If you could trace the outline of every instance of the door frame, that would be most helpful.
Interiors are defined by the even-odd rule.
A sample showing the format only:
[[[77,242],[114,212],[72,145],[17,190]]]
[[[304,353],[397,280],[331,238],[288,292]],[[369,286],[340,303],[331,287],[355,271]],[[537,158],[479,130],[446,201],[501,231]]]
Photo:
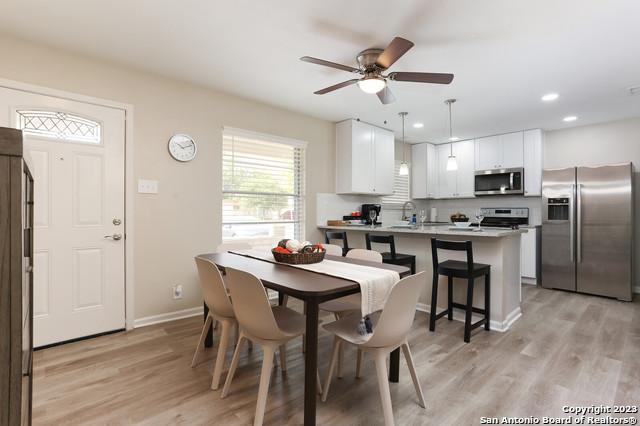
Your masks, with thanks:
[[[134,249],[135,245],[134,220],[135,183],[134,174],[134,132],[133,128],[134,106],[130,104],[51,88],[8,79],[0,78],[0,88],[16,90],[38,95],[50,96],[68,100],[123,110],[125,114],[125,182],[124,193],[125,223],[125,302],[125,325],[127,331],[134,328],[135,317],[134,304]]]

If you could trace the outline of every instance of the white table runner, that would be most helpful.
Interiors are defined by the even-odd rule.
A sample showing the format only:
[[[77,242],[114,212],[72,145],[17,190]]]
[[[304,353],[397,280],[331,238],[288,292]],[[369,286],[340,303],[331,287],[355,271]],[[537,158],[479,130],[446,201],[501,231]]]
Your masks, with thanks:
[[[361,292],[361,310],[363,317],[382,309],[394,285],[401,279],[397,272],[385,269],[356,264],[325,259],[321,262],[313,264],[294,265],[284,264],[285,265],[353,281],[359,284]],[[251,250],[243,251],[235,250],[230,252],[267,261],[274,263],[283,264],[275,261],[271,252],[262,250]]]

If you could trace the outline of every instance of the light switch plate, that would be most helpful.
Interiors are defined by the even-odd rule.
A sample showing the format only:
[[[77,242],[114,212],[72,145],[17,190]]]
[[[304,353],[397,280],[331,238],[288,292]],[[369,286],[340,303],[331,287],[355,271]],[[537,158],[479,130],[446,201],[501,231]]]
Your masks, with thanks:
[[[158,181],[156,180],[149,180],[139,179],[138,182],[138,193],[151,194],[157,194],[158,192]]]

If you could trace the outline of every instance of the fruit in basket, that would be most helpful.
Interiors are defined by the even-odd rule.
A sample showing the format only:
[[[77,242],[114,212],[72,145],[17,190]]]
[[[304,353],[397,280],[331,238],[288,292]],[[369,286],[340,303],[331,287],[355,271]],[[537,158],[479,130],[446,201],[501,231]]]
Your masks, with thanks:
[[[286,248],[286,245],[289,240],[290,239],[283,239],[279,241],[278,244],[279,247]]]
[[[275,252],[286,254],[291,254],[291,252],[287,249],[283,247],[279,246],[278,246],[273,249],[274,253]]]
[[[319,243],[314,245],[313,244],[314,252],[320,252],[325,251],[325,249],[323,245]]]
[[[308,245],[304,245],[300,250],[300,253],[313,253],[315,249],[313,245],[310,244],[306,244]]]
[[[469,219],[465,214],[460,212],[456,212],[450,216],[451,222],[465,222],[469,221]]]
[[[293,253],[297,253],[302,247],[302,245],[298,240],[292,239],[286,242],[286,249],[287,249]]]

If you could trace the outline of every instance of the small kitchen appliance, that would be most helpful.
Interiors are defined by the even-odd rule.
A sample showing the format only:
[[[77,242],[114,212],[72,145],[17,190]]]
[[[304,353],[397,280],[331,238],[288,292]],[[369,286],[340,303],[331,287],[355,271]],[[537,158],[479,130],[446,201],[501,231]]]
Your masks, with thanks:
[[[363,221],[368,225],[380,225],[381,223],[379,220],[378,221],[381,209],[381,204],[362,204],[361,209],[361,216]],[[375,218],[372,222],[370,211],[375,211]]]
[[[475,172],[475,182],[474,193],[476,196],[483,195],[499,195],[524,194],[524,168],[507,168],[505,169],[497,169],[478,171]]]

